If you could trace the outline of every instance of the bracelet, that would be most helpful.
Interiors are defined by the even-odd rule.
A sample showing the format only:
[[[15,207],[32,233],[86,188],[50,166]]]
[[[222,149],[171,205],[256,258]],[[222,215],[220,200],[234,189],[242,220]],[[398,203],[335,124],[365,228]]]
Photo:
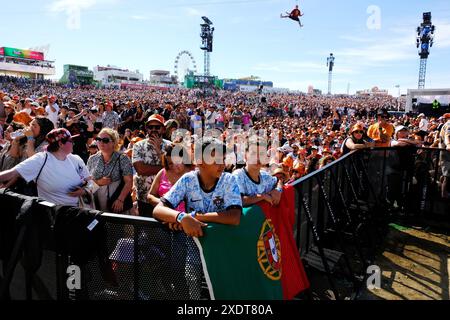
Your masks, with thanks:
[[[120,202],[123,203],[123,201],[119,199],[117,199],[115,200]]]
[[[281,194],[283,192],[283,188],[281,187],[277,187],[275,190],[279,191]]]
[[[27,140],[30,141],[34,141],[35,140],[33,136],[27,136]]]
[[[182,223],[180,222],[185,218],[187,214],[185,212],[181,212],[177,215],[176,219],[178,223]]]

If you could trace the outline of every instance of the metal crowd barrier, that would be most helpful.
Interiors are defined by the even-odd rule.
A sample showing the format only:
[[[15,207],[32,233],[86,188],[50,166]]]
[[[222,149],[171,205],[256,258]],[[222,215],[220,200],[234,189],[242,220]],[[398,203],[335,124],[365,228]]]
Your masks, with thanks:
[[[33,210],[33,216],[41,215],[46,223],[35,231],[31,225],[13,223],[13,232],[9,236],[15,236],[14,247],[8,249],[0,246],[0,253],[4,259],[3,268],[3,277],[0,281],[0,299],[101,300],[194,300],[209,299],[209,293],[206,289],[199,252],[192,239],[181,232],[173,232],[155,219],[104,213],[93,210],[84,210],[101,222],[93,229],[100,228],[96,235],[88,239],[95,248],[90,255],[78,260],[61,248],[61,241],[52,230],[52,225],[57,228],[54,219],[56,215],[66,212],[68,207],[57,207],[44,202],[36,202],[35,207],[44,210]],[[0,195],[0,202],[16,201],[19,212],[23,201],[31,198],[7,192]],[[20,237],[24,233],[40,233],[36,240],[43,240],[39,248],[28,248],[27,237]],[[35,270],[23,261],[26,256],[40,256],[39,268]],[[83,211],[83,209],[71,208],[73,214],[67,223],[76,223],[77,210]],[[73,239],[69,247],[76,247],[77,242],[87,241],[81,237]],[[74,270],[80,275],[78,288],[75,276]],[[70,234],[83,235],[68,228]],[[8,272],[15,273],[10,282]],[[40,253],[33,249],[41,249]]]
[[[373,150],[367,154],[366,162],[369,175],[370,183],[377,192],[378,198],[385,201],[394,206],[399,213],[412,217],[418,217],[426,219],[443,220],[450,220],[450,208],[448,200],[441,198],[441,183],[440,179],[442,175],[440,160],[441,154],[445,152],[450,152],[444,149],[432,148],[402,148],[398,148],[380,148]]]
[[[350,153],[316,172],[304,177],[293,184],[297,192],[297,205],[296,241],[309,276],[320,274],[323,281],[311,281],[313,291],[321,291],[314,287],[315,283],[326,282],[325,288],[330,290],[335,299],[357,296],[367,275],[367,267],[371,265],[384,240],[388,223],[400,219],[440,220],[450,221],[450,207],[449,200],[442,199],[440,195],[440,184],[441,168],[438,160],[441,152],[449,152],[442,149],[414,147],[410,148],[378,148]]]
[[[197,248],[191,239],[180,232],[173,232],[154,219],[103,213],[98,217],[99,211],[76,211],[83,209],[54,206],[38,199],[16,194],[5,190],[0,190],[0,259],[4,262],[0,268],[0,299],[93,300],[196,300],[210,298],[205,284],[200,257]],[[364,280],[366,272],[382,242],[388,221],[398,215],[409,217],[418,216],[431,219],[436,216],[449,220],[449,204],[439,197],[438,187],[440,172],[438,160],[439,153],[446,151],[437,149],[414,148],[409,150],[412,160],[408,160],[398,149],[375,149],[351,153],[294,183],[297,198],[295,238],[310,281],[312,293],[328,288],[336,299],[356,296]],[[96,246],[82,264],[61,248],[63,242],[55,235],[55,216],[74,209],[76,218],[83,213],[97,216],[100,222],[96,238],[91,240]],[[85,239],[73,230],[67,229],[66,245],[74,246]],[[77,265],[80,269],[80,288],[72,287]]]

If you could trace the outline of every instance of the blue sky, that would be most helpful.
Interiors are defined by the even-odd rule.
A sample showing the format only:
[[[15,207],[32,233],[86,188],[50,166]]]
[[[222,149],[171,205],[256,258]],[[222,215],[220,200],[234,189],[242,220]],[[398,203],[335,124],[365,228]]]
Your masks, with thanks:
[[[297,4],[295,0],[182,0],[149,1],[137,0],[40,0],[36,1],[3,1],[0,23],[0,45],[25,49],[50,44],[48,58],[56,61],[57,77],[61,77],[64,64],[86,65],[92,68],[96,65],[114,65],[132,70],[139,69],[148,79],[150,70],[155,69],[173,70],[175,57],[182,50],[191,51],[196,60],[199,71],[203,70],[203,53],[200,49],[200,30],[201,16],[206,15],[213,21],[215,29],[214,51],[211,57],[211,73],[222,78],[244,77],[252,75],[259,76],[262,80],[273,81],[275,86],[306,91],[309,85],[327,91],[327,74],[326,59],[331,51],[336,55],[333,93],[345,93],[350,82],[350,93],[375,86],[386,89],[397,96],[398,89],[393,87],[400,84],[402,93],[408,88],[417,88],[419,59],[415,45],[415,29],[421,21],[423,11],[431,11],[436,29],[435,41],[428,64],[426,88],[450,88],[450,3],[446,0],[404,0],[400,1],[372,0],[347,0],[343,1],[319,0],[306,0],[298,2],[304,14],[302,21],[305,27],[301,29],[291,20],[279,18],[280,13],[291,9]],[[380,24],[367,25],[376,15],[370,6],[376,6],[379,10]],[[78,9],[80,13],[78,21],[76,13]]]

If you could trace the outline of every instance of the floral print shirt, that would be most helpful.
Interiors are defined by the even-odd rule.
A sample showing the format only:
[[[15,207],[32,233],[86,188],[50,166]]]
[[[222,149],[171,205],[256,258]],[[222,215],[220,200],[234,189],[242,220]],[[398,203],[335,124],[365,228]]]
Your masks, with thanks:
[[[96,180],[100,179],[106,176],[111,177],[111,182],[120,181],[123,176],[131,176],[133,173],[132,167],[130,159],[126,156],[119,152],[114,152],[112,155],[111,160],[106,164],[100,151],[90,157],[87,162],[87,166],[92,177]]]
[[[103,114],[102,119],[103,128],[107,128],[116,129],[121,122],[120,116],[114,111],[108,112],[105,111]]]
[[[162,166],[162,161],[155,149],[148,139],[145,139],[134,144],[133,148],[132,163],[143,162],[147,165]],[[134,186],[137,195],[137,199],[141,201],[147,202],[147,194],[151,187],[153,181],[156,175],[146,176],[142,176],[136,173],[133,178]],[[171,144],[171,142],[167,140],[163,139],[161,150],[164,150],[167,145]]]
[[[199,170],[187,173],[181,177],[173,187],[160,199],[164,204],[175,209],[182,201],[185,201],[187,213],[193,211],[205,213],[214,212],[222,212],[232,208],[242,208],[242,201],[238,186],[233,175],[227,173],[223,173],[212,191],[207,192],[201,187],[199,179]]]

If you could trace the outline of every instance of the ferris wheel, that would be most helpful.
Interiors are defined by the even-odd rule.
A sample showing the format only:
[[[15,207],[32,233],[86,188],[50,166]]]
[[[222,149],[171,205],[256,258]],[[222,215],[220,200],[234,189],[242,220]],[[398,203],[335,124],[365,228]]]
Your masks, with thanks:
[[[184,82],[185,75],[192,71],[197,74],[197,68],[195,60],[192,54],[188,51],[184,50],[179,53],[176,58],[174,64],[174,72],[177,77],[179,82]]]

